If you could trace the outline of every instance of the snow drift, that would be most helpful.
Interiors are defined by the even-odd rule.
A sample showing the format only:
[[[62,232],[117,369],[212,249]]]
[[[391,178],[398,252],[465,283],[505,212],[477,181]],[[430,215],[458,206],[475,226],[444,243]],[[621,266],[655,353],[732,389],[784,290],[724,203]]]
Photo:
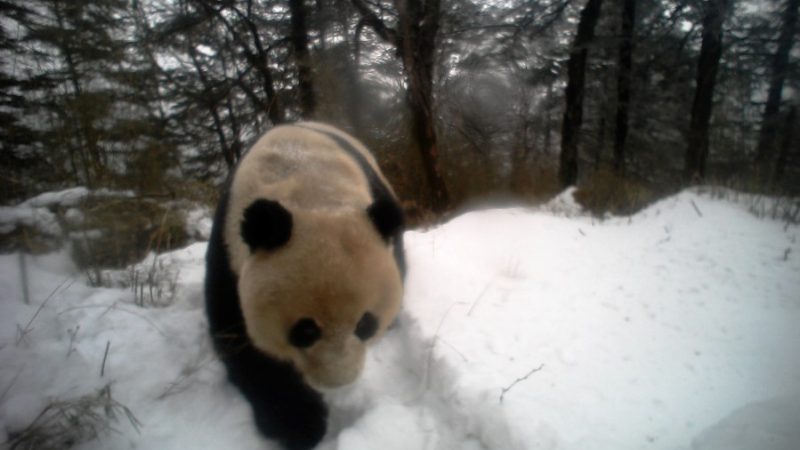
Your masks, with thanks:
[[[800,340],[800,254],[797,226],[753,216],[738,203],[686,190],[629,218],[596,219],[580,214],[565,195],[549,207],[493,209],[466,213],[435,229],[406,232],[409,270],[404,310],[399,322],[371,351],[363,377],[356,384],[326,394],[331,406],[330,431],[319,448],[328,449],[723,449],[788,449],[800,446],[800,363],[795,346]],[[116,414],[91,432],[69,438],[77,448],[261,449],[275,446],[255,432],[248,405],[226,378],[207,340],[202,293],[204,242],[141,263],[169,271],[170,302],[143,303],[134,288],[90,287],[63,253],[26,258],[28,292],[21,284],[19,255],[0,255],[0,442],[20,438],[22,432],[47,433],[59,429],[47,408],[99,398],[77,416]]]

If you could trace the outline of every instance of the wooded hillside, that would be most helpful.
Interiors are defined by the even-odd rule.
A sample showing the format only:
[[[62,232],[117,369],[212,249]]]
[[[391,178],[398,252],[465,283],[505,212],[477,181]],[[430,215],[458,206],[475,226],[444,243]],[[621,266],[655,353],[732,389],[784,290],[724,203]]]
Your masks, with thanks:
[[[189,197],[212,192],[256,137],[276,124],[307,118],[330,122],[355,134],[371,147],[412,214],[447,211],[474,196],[502,192],[540,199],[574,183],[583,188],[582,200],[594,209],[625,212],[654,197],[691,183],[714,182],[750,190],[797,194],[800,190],[800,144],[798,134],[798,0],[610,0],[476,1],[462,0],[0,0],[0,117],[0,201],[7,203],[49,189],[77,186],[131,189],[143,196]]]

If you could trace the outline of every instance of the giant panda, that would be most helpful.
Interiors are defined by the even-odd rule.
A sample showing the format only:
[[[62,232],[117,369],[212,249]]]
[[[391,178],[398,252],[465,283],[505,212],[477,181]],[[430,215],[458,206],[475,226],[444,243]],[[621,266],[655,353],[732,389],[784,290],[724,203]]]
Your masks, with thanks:
[[[313,448],[325,434],[328,411],[320,390],[352,383],[362,371],[367,346],[380,337],[395,319],[401,306],[405,266],[402,241],[403,215],[395,196],[373,157],[358,140],[333,127],[312,121],[275,127],[260,138],[240,160],[217,207],[206,257],[205,297],[208,322],[215,349],[227,370],[228,378],[251,404],[255,422],[261,433],[291,449]]]

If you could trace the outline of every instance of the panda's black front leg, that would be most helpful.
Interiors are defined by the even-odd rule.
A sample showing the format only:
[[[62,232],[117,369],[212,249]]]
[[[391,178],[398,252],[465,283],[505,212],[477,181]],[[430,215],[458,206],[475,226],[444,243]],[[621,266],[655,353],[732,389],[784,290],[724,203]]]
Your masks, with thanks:
[[[236,354],[224,358],[231,381],[237,385],[252,406],[256,424],[263,435],[276,439],[290,450],[310,449],[320,442],[326,432],[327,409],[320,394],[305,383],[300,375],[290,364],[281,362],[267,356],[249,346]]]

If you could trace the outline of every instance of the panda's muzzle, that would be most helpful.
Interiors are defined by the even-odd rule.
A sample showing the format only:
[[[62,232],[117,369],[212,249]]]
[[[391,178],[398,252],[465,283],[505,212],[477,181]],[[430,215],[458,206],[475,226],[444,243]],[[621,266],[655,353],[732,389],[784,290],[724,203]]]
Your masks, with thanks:
[[[345,335],[339,335],[332,339],[322,339],[313,346],[304,351],[305,372],[308,383],[314,386],[326,388],[340,387],[354,382],[360,374],[364,366],[366,347],[363,342],[352,333]]]

